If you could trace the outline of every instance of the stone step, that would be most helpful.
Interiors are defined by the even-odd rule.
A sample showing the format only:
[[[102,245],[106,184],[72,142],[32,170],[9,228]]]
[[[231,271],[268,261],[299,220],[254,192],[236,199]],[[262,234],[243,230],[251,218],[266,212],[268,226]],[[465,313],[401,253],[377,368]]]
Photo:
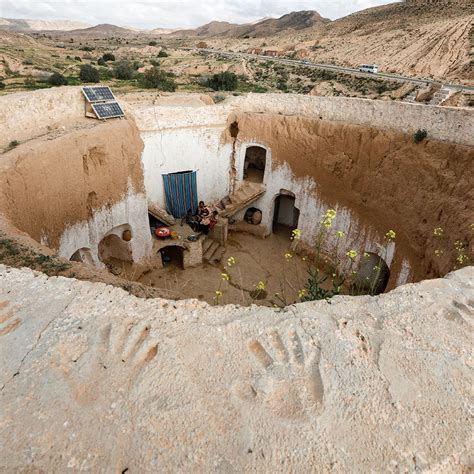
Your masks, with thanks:
[[[220,246],[218,242],[211,240],[213,239],[207,239],[211,241],[211,244],[203,255],[203,260],[210,262],[212,257],[215,252]]]
[[[205,239],[202,244],[202,249],[203,255],[205,254],[212,244],[213,244],[214,240],[209,238],[205,238]]]
[[[255,183],[244,182],[241,186],[230,198],[230,204],[226,205],[225,208],[221,213],[221,217],[228,217],[234,214],[248,205],[262,195],[265,191],[265,187],[263,184]]]

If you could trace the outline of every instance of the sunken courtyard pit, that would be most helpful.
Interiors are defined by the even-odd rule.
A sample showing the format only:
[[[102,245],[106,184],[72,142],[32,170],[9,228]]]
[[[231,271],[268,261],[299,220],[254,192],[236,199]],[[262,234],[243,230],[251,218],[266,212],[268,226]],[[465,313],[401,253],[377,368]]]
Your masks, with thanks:
[[[0,444],[0,470],[34,472],[278,471],[400,471],[425,470],[465,472],[474,465],[472,440],[468,424],[472,377],[472,320],[474,313],[473,237],[474,233],[474,112],[468,109],[338,97],[314,97],[285,94],[252,94],[230,97],[216,105],[208,95],[134,93],[118,97],[125,116],[103,120],[91,117],[100,109],[79,86],[0,96],[0,265],[0,325],[1,389],[0,432],[9,438]],[[200,200],[210,212],[196,224]],[[427,130],[427,138],[417,140],[418,130]]]

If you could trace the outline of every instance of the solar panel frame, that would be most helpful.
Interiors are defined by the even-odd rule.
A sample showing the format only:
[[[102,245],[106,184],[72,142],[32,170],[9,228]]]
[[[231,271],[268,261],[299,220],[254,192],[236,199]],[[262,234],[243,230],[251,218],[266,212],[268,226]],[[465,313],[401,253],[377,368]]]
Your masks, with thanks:
[[[98,118],[104,120],[112,118],[117,118],[124,117],[124,113],[123,110],[118,102],[114,101],[115,102],[97,103],[92,103],[91,105],[94,112]]]
[[[87,101],[91,103],[99,102],[114,101],[117,99],[115,97],[109,86],[82,86],[82,91]]]

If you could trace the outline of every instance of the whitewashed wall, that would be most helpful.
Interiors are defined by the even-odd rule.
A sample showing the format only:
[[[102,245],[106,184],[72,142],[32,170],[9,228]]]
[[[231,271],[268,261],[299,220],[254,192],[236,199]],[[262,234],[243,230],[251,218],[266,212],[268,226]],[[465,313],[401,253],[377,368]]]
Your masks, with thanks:
[[[165,208],[165,200],[162,174],[191,170],[197,172],[198,199],[210,202],[223,198],[229,191],[230,156],[232,151],[231,145],[221,143],[220,138],[223,128],[207,127],[201,128],[181,128],[173,130],[167,129],[141,133],[145,145],[142,157],[144,168],[145,187],[148,199]]]
[[[101,240],[106,236],[113,233],[121,237],[123,229],[128,228],[132,229],[132,238],[130,244],[134,261],[139,261],[151,254],[152,248],[152,240],[149,227],[146,195],[135,193],[129,186],[129,191],[123,200],[109,207],[105,207],[96,211],[90,220],[81,222],[68,227],[61,237],[58,255],[69,259],[79,249],[85,248],[90,249],[94,265],[103,266],[98,257],[98,247]]]

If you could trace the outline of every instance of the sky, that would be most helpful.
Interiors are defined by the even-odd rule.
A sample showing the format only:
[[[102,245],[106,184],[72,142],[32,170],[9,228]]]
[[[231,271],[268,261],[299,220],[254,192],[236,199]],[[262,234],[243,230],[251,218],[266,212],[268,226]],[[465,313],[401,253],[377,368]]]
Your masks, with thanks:
[[[106,23],[137,28],[170,28],[199,26],[214,20],[242,23],[251,22],[264,17],[278,17],[292,11],[307,10],[316,10],[325,18],[335,19],[366,8],[391,3],[397,0],[129,0],[125,1],[119,0],[0,0],[0,17],[22,19],[61,20],[65,19],[81,21],[92,24]]]

